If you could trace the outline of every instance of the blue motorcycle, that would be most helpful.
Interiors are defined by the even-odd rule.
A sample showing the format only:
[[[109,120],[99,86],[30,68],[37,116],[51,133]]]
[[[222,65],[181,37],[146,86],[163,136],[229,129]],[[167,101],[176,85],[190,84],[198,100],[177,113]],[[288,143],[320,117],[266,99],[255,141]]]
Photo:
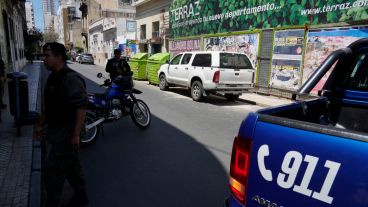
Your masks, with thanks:
[[[81,145],[84,146],[91,144],[96,140],[100,132],[103,132],[103,124],[106,123],[116,121],[124,116],[129,115],[136,126],[142,129],[146,129],[150,126],[151,118],[150,110],[145,102],[136,98],[134,94],[139,94],[143,93],[133,87],[133,81],[131,73],[129,76],[118,76],[113,82],[109,79],[105,78],[104,84],[100,85],[107,88],[105,92],[101,94],[95,93],[88,93],[88,103],[85,124],[85,133],[81,137]],[[103,78],[102,73],[98,73],[97,78]]]

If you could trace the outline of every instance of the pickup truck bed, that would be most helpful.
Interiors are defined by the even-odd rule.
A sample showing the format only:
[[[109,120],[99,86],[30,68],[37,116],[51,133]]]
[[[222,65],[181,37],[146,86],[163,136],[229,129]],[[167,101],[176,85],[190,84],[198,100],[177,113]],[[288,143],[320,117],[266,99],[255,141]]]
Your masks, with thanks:
[[[229,186],[232,193],[229,199],[225,202],[225,206],[238,207],[257,207],[261,206],[272,207],[322,207],[326,206],[345,207],[368,207],[368,87],[362,84],[353,87],[351,83],[356,84],[357,80],[349,80],[354,77],[362,79],[362,74],[356,75],[359,71],[365,70],[368,78],[368,38],[352,44],[349,50],[337,52],[327,60],[300,90],[300,94],[310,91],[327,70],[338,61],[320,97],[313,100],[301,101],[288,105],[262,110],[248,115],[241,125],[238,136],[234,140],[231,165]]]

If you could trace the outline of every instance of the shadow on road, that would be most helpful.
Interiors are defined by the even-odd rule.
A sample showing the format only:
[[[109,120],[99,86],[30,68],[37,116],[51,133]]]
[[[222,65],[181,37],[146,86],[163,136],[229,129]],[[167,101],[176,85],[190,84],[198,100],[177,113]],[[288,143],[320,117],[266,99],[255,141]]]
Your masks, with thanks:
[[[219,95],[208,94],[208,96],[203,98],[202,102],[219,106],[232,106],[251,105],[256,105],[256,102],[248,101],[239,99],[235,101],[226,101],[228,100],[224,97]],[[179,95],[185,96],[191,99],[191,97],[190,90],[188,89],[177,87],[172,87],[167,91],[164,92],[170,92],[175,93]]]
[[[144,207],[148,206],[157,207],[167,206],[184,207],[192,206],[205,207],[221,206],[228,193],[227,187],[228,177],[227,172],[213,154],[200,143],[196,142],[194,138],[184,133],[179,129],[153,115],[150,128],[142,130],[135,126],[130,117],[126,116],[117,122],[105,124],[105,136],[100,136],[94,144],[81,150],[82,164],[86,175],[91,206],[127,206]],[[102,92],[104,89],[97,86],[94,82],[86,80],[89,90],[95,92]]]

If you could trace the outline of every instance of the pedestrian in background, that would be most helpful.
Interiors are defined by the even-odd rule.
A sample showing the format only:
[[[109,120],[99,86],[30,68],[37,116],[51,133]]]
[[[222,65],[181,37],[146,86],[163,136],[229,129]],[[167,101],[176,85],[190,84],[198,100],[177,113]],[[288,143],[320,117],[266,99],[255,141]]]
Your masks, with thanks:
[[[87,96],[85,82],[77,73],[69,68],[66,64],[67,57],[64,45],[56,42],[47,43],[43,46],[44,58],[44,64],[51,73],[47,81],[44,92],[44,112],[34,133],[35,138],[41,139],[43,134],[43,126],[46,125],[45,135],[46,139],[46,150],[44,174],[44,180],[46,191],[46,206],[58,206],[62,193],[65,180],[67,180],[74,189],[74,196],[67,206],[84,206],[88,205],[88,201],[86,189],[86,182],[83,174],[79,156],[80,136],[85,120],[85,110],[87,103]]]
[[[125,60],[121,59],[121,53],[120,49],[115,49],[114,52],[114,57],[108,60],[105,71],[106,70],[110,75],[110,79],[113,81],[119,74],[120,73],[124,73],[128,74],[131,70],[129,65]]]
[[[4,92],[5,76],[5,65],[2,59],[2,56],[0,51],[0,109],[2,109],[6,108],[7,105],[5,104],[3,100]]]

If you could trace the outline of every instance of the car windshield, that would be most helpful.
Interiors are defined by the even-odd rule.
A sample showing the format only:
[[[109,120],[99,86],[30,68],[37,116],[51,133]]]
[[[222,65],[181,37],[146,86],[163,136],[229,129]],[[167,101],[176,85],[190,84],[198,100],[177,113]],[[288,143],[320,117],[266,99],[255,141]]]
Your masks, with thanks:
[[[92,54],[84,54],[84,56],[90,56],[91,58]]]
[[[225,53],[220,53],[220,67],[223,68],[242,69],[253,69],[252,65],[247,56],[243,54]]]

